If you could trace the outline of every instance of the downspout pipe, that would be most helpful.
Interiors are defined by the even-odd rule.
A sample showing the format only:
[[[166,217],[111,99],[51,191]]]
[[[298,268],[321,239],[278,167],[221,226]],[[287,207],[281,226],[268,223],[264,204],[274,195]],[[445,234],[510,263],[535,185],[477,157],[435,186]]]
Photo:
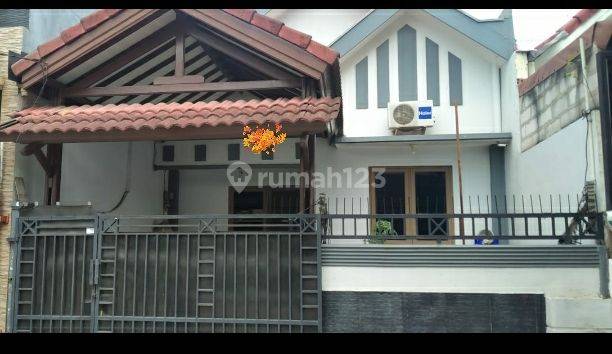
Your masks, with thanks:
[[[593,121],[591,117],[591,110],[590,93],[587,82],[588,78],[587,74],[586,61],[585,47],[583,38],[579,38],[580,59],[581,63],[582,77],[584,82],[585,98],[585,108],[584,115],[587,121],[587,127],[591,141],[590,156],[591,163],[590,170],[591,177],[590,180],[595,182],[596,178],[595,161],[596,146],[595,145],[594,132]]]

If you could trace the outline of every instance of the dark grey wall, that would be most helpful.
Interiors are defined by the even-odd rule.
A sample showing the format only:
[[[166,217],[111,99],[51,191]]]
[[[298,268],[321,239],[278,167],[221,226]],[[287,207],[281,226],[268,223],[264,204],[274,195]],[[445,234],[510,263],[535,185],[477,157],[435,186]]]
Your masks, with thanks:
[[[492,145],[489,147],[490,167],[490,182],[491,196],[493,203],[493,212],[506,213],[505,204],[506,175],[505,168],[505,148],[497,145]],[[492,230],[495,235],[508,234],[508,224],[505,219],[502,223],[494,219],[492,224],[493,230]]]
[[[406,25],[397,32],[398,40],[398,70],[399,92],[399,101],[408,101],[417,100],[418,96],[417,83],[417,62],[416,33],[415,29],[407,25]]]
[[[29,9],[0,9],[0,27],[28,27],[29,15]]]
[[[377,96],[378,108],[386,108],[389,101],[389,44],[388,40],[379,45],[376,50],[377,60],[376,62],[377,66]]]
[[[368,108],[368,61],[366,57],[356,64],[356,109],[364,109]]]
[[[323,292],[323,332],[330,332],[462,332],[508,332],[541,333],[546,331],[544,295],[532,294],[469,294],[447,293],[409,293],[387,292]]]
[[[439,106],[440,95],[439,84],[439,48],[437,44],[428,38],[426,38],[426,67],[427,89],[427,99],[432,100],[434,105],[435,106]]]

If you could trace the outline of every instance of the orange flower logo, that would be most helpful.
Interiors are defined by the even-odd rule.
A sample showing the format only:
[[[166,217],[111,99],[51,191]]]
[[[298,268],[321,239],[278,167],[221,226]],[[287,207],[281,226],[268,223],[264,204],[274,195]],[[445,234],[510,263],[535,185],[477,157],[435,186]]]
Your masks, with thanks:
[[[282,144],[286,139],[287,134],[282,131],[282,124],[276,123],[273,130],[268,123],[265,127],[259,126],[252,128],[247,125],[243,127],[243,147],[250,148],[253,153],[265,153],[269,155],[271,152],[275,152],[276,146]]]

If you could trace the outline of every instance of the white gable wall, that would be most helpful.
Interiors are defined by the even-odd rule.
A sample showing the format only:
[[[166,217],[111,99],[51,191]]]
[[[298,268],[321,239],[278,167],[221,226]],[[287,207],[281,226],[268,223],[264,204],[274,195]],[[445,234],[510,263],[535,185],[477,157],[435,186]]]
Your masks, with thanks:
[[[275,9],[265,14],[282,22],[286,25],[312,36],[313,40],[328,46],[339,37],[358,22],[372,10],[368,9]]]
[[[377,108],[376,65],[376,48],[386,40],[389,39],[389,88],[391,101],[398,101],[399,97],[397,38],[397,31],[406,24],[416,29],[417,43],[417,74],[418,100],[427,100],[425,45],[426,36],[439,45],[440,106],[434,107],[435,126],[427,129],[426,134],[446,134],[455,132],[454,109],[450,104],[449,95],[448,51],[460,58],[462,62],[463,105],[459,107],[460,127],[462,133],[480,133],[501,132],[499,70],[503,64],[503,60],[479,45],[424,12],[416,10],[406,10],[398,15],[342,58],[340,62],[343,100],[344,132],[345,136],[374,136],[391,135],[387,122],[387,108]],[[368,56],[368,86],[369,96],[368,109],[355,109],[355,65],[366,56]]]

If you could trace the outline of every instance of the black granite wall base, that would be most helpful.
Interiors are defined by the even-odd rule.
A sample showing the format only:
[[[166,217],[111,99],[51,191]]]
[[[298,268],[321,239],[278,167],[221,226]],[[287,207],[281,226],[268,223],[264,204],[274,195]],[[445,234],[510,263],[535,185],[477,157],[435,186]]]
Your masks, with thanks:
[[[459,333],[474,332],[509,332],[538,333],[545,332],[546,327],[545,316],[545,300],[543,295],[531,294],[488,294],[446,293],[408,293],[386,292],[323,292],[323,332],[451,332]]]

